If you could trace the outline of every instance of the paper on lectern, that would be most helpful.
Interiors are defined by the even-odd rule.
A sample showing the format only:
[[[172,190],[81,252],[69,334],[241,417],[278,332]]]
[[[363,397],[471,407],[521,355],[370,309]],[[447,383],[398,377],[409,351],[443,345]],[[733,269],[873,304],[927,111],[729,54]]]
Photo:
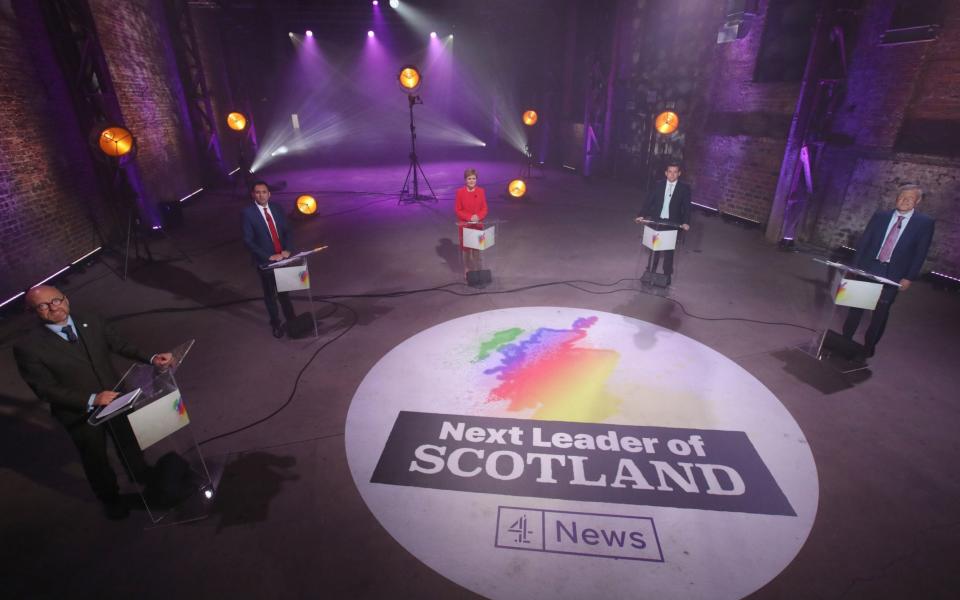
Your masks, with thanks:
[[[305,264],[301,266],[283,267],[273,269],[278,292],[284,292],[304,290],[310,289],[309,271]]]
[[[676,246],[677,232],[676,230],[659,231],[645,225],[643,232],[643,245],[651,250],[656,251],[674,250]]]
[[[842,279],[835,295],[835,304],[842,306],[872,310],[875,308],[883,288],[883,284],[871,282],[847,279]]]
[[[462,228],[463,236],[463,247],[472,249],[484,250],[493,246],[495,242],[495,227],[492,226],[482,230],[466,228]]]

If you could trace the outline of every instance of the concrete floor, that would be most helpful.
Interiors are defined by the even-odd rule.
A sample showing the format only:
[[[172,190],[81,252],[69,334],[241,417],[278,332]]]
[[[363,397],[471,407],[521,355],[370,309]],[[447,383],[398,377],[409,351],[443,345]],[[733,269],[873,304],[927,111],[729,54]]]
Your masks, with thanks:
[[[460,296],[438,291],[388,297],[384,294],[456,283],[460,277],[452,215],[453,191],[459,184],[464,163],[427,163],[423,167],[440,196],[440,203],[397,206],[395,195],[407,166],[317,169],[267,174],[271,182],[286,180],[287,188],[272,199],[290,209],[297,192],[313,192],[320,204],[317,216],[294,225],[299,246],[330,245],[311,265],[314,292],[337,303],[318,303],[321,338],[274,340],[266,321],[258,282],[238,236],[240,200],[225,192],[203,194],[185,203],[186,225],[151,247],[160,260],[138,266],[124,283],[99,262],[61,281],[76,311],[92,309],[116,320],[119,330],[144,348],[162,350],[193,337],[198,342],[178,376],[199,440],[234,431],[283,408],[263,423],[204,444],[206,455],[230,458],[210,518],[192,524],[147,530],[143,512],[117,523],[105,520],[87,487],[69,439],[18,377],[9,347],[33,322],[26,314],[0,321],[0,420],[3,463],[0,477],[5,597],[152,597],[465,598],[477,596],[430,570],[393,540],[367,509],[351,478],[344,450],[344,423],[352,395],[366,372],[391,348],[423,329],[456,317],[496,308],[543,305],[579,307],[628,315],[683,333],[734,360],[766,385],[790,411],[809,441],[820,476],[820,503],[812,533],[793,563],[751,598],[953,598],[960,592],[960,481],[957,471],[960,298],[919,283],[897,300],[887,333],[868,371],[846,377],[790,348],[807,340],[825,296],[826,273],[808,254],[781,252],[762,241],[762,232],[698,213],[667,298],[639,292],[633,279],[643,270],[633,216],[639,201],[636,189],[556,171],[532,182],[528,199],[508,201],[501,191],[520,165],[487,162],[478,165],[493,217],[503,219],[495,270],[497,292],[539,283],[581,280],[595,283],[547,285],[520,292]],[[447,289],[470,295],[472,289],[455,285]]]

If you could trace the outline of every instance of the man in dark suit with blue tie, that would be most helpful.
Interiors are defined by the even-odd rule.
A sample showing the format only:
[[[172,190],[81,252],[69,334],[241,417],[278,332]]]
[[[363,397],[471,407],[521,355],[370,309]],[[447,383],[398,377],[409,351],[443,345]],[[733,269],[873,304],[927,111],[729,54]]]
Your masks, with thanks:
[[[255,181],[249,190],[254,203],[246,207],[242,213],[242,222],[243,242],[251,253],[257,267],[263,290],[265,302],[274,336],[280,339],[284,334],[284,327],[279,317],[277,306],[277,299],[288,323],[296,317],[291,301],[286,292],[278,292],[273,270],[262,270],[260,267],[289,257],[292,244],[291,228],[283,212],[269,203],[270,191],[266,181]]]
[[[40,400],[49,403],[53,417],[63,425],[79,452],[84,472],[93,491],[103,505],[107,517],[113,519],[124,518],[130,509],[121,498],[115,473],[110,465],[107,454],[107,426],[91,426],[87,421],[93,409],[111,403],[119,394],[112,390],[119,378],[110,358],[111,353],[159,367],[170,366],[173,356],[169,353],[150,355],[142,352],[116,334],[108,324],[95,315],[72,315],[68,298],[56,287],[41,285],[31,289],[25,296],[26,307],[37,314],[42,325],[14,345],[14,356],[21,376]],[[125,417],[116,417],[109,432],[116,444],[124,447],[125,466],[133,476],[142,478],[146,468]]]
[[[930,246],[934,231],[934,219],[915,210],[922,198],[923,192],[921,186],[912,184],[900,187],[894,210],[877,211],[870,220],[859,241],[853,265],[865,271],[898,282],[900,291],[906,291],[919,276]],[[891,306],[897,295],[899,288],[885,284],[864,337],[864,353],[868,358],[874,355],[876,346],[883,334]],[[842,331],[846,338],[852,339],[864,314],[862,309],[850,308]]]

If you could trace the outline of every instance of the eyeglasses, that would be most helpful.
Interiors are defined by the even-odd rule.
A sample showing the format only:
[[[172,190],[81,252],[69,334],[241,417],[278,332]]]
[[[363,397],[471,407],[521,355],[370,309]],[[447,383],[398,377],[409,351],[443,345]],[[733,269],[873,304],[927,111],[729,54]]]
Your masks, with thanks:
[[[52,308],[55,308],[61,305],[66,299],[65,297],[58,297],[52,299],[48,302],[39,303],[32,308],[37,312],[44,312],[48,311]]]

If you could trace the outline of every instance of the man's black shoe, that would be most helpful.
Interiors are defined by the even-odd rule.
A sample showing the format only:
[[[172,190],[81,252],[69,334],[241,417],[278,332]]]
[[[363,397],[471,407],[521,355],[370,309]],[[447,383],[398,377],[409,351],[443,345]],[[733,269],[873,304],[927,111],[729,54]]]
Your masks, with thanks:
[[[272,326],[273,336],[278,339],[284,337],[284,330],[282,324],[276,324]]]
[[[875,353],[875,345],[864,345],[863,352],[863,356],[867,358],[873,357]]]

